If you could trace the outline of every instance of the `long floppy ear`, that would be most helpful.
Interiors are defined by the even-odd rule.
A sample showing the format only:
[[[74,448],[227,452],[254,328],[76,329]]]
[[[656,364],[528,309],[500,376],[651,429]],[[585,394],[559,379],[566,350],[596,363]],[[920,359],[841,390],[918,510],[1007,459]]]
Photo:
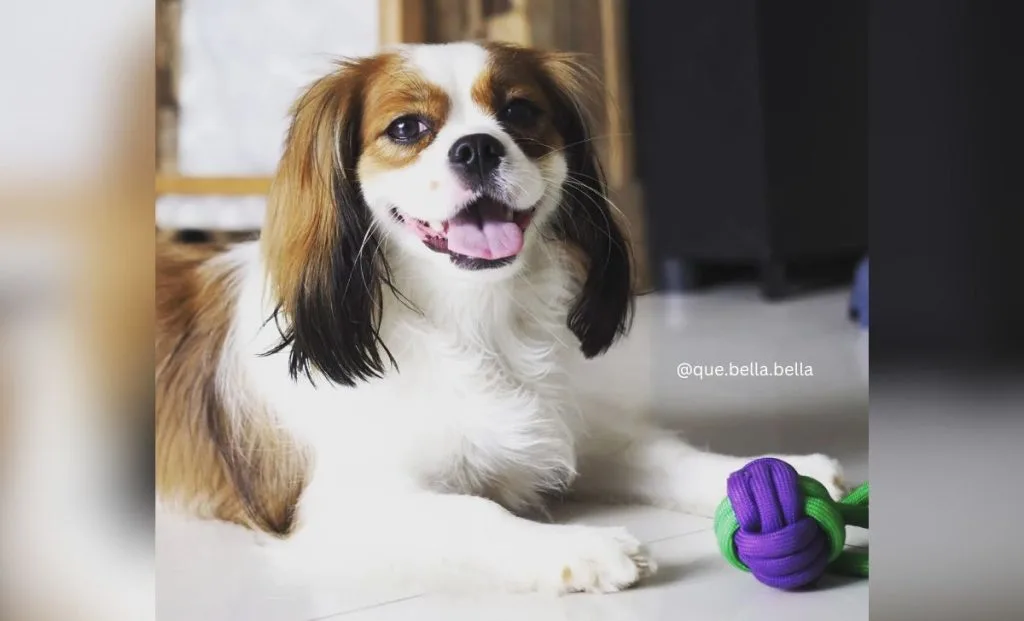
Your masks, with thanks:
[[[555,234],[580,256],[582,285],[568,316],[568,326],[578,338],[585,356],[591,358],[603,353],[630,328],[634,309],[632,292],[633,272],[630,248],[608,200],[605,179],[594,146],[590,120],[581,97],[584,93],[602,94],[600,82],[571,56],[563,53],[546,53],[542,59],[549,83],[546,88],[551,98],[555,124],[563,139],[568,166],[568,178],[563,189],[563,200],[554,219]]]
[[[269,193],[267,219],[262,238],[264,257],[277,304],[273,317],[282,335],[281,343],[269,353],[277,353],[290,345],[290,371],[294,379],[301,373],[313,381],[314,369],[337,384],[350,385],[384,374],[384,353],[393,365],[395,361],[381,341],[378,330],[382,302],[381,284],[387,268],[372,228],[372,216],[360,193],[355,171],[361,147],[361,93],[369,59],[342,63],[336,72],[315,82],[296,102],[281,161]]]

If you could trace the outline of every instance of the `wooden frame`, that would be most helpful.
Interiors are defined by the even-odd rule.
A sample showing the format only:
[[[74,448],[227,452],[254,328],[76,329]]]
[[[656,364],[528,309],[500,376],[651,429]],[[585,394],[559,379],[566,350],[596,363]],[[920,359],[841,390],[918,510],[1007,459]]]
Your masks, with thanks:
[[[235,196],[258,195],[267,195],[271,182],[271,177],[195,177],[167,174],[157,174],[156,179],[156,195],[228,195]]]
[[[606,112],[607,132],[609,134],[607,167],[611,185],[621,187],[634,179],[634,159],[631,122],[632,114],[629,98],[630,87],[628,77],[628,63],[625,51],[624,5],[621,0],[600,0],[600,16],[605,87],[611,100]]]
[[[156,119],[157,170],[162,173],[173,172],[177,167],[177,148],[178,104],[177,89],[180,64],[180,32],[181,0],[157,0],[156,21],[155,61],[156,67],[156,98],[157,102]]]
[[[379,46],[385,46],[403,43],[415,43],[424,42],[426,38],[426,18],[423,0],[378,0],[379,36]]]

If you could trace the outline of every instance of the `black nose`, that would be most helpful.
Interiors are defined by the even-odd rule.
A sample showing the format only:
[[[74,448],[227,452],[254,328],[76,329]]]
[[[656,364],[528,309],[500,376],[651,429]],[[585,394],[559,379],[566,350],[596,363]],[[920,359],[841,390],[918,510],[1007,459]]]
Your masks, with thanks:
[[[448,155],[451,165],[464,180],[472,185],[480,185],[499,165],[506,152],[501,142],[494,136],[482,133],[464,136],[456,141],[452,146]]]

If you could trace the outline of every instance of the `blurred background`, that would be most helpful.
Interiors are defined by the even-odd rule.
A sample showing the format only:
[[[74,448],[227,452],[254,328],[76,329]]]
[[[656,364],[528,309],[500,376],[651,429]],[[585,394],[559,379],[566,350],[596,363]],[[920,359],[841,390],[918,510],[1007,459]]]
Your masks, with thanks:
[[[631,133],[633,156],[621,159],[639,197],[631,210],[650,285],[681,289],[719,274],[719,260],[760,289],[763,258],[730,261],[678,246],[682,234],[702,234],[689,218],[716,217],[752,247],[793,228],[766,224],[790,203],[771,198],[810,192],[800,200],[857,237],[857,177],[868,167],[873,279],[871,428],[873,496],[872,619],[1021,619],[1020,541],[1008,537],[999,520],[1022,511],[1013,486],[1021,466],[1023,299],[1019,294],[1022,151],[1024,95],[1017,78],[1024,63],[1023,4],[1012,0],[897,0],[817,3],[734,0],[661,2],[633,0],[610,4],[627,17],[619,24],[622,133]],[[266,178],[273,169],[288,101],[335,55],[371,51],[385,40],[411,40],[440,15],[415,2],[210,0],[180,2],[39,0],[4,4],[0,28],[0,69],[5,77],[0,122],[0,620],[154,619],[152,512],[152,308],[153,204],[165,235],[242,234],[259,226]],[[865,95],[858,84],[858,16],[841,35],[802,22],[827,5],[837,11],[868,11],[867,154],[842,170],[818,132],[857,148],[860,139],[843,131],[863,121],[849,103]],[[476,24],[525,24],[522,3],[487,2],[458,18]],[[739,305],[788,313],[788,305],[764,305],[759,293],[734,296]],[[830,202],[815,182],[833,178],[850,194]],[[581,21],[603,16],[606,4],[596,1],[571,13]],[[846,85],[831,84],[821,56],[837,62]],[[837,318],[844,308],[845,284],[822,316]],[[834,245],[840,255],[859,255],[861,241]],[[653,169],[677,160],[687,163],[668,176]],[[772,68],[795,67],[788,80],[772,79]],[[788,39],[814,54],[785,54]],[[805,93],[809,99],[780,97],[778,87]],[[757,331],[740,315],[732,327]],[[745,392],[736,384],[718,394]]]

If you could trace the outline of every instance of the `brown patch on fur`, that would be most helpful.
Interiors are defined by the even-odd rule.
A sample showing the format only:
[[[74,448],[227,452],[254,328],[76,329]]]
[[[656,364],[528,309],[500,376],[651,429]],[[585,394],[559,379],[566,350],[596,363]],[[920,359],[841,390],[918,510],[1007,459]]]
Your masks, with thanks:
[[[369,78],[364,95],[365,114],[362,124],[362,133],[364,148],[360,165],[360,176],[402,167],[411,163],[421,151],[431,144],[435,135],[443,126],[447,119],[451,104],[448,94],[438,86],[427,81],[416,72],[405,66],[400,57],[388,55],[380,68]],[[414,115],[421,118],[430,130],[421,140],[409,145],[397,144],[388,138],[385,132],[393,121],[405,115]]]
[[[329,257],[338,235],[338,215],[334,200],[334,174],[354,175],[356,171],[343,168],[336,156],[337,145],[342,140],[341,131],[356,92],[355,83],[362,75],[361,64],[352,63],[314,83],[297,101],[292,108],[292,120],[281,159],[268,195],[267,218],[262,236],[263,249],[266,263],[276,294],[285,312],[293,312],[302,289],[329,278]]]
[[[359,102],[355,101],[367,78],[383,62],[382,58],[343,62],[338,70],[318,80],[296,101],[291,110],[292,119],[279,165],[268,195],[267,218],[261,238],[268,271],[283,310],[287,313],[293,312],[303,289],[323,285],[330,277],[330,256],[338,236],[339,217],[334,200],[334,175],[355,176],[354,162],[339,162],[337,156],[346,126],[359,120],[349,118]]]
[[[590,262],[590,258],[583,249],[574,244],[560,243],[567,271],[573,282],[576,287],[580,287],[585,279]]]
[[[295,507],[303,488],[308,463],[301,446],[273,425],[271,418],[264,411],[240,411],[242,399],[228,403],[222,398],[217,381],[217,369],[230,325],[235,300],[229,268],[208,263],[224,249],[216,246],[180,246],[160,245],[157,250],[156,304],[157,308],[156,366],[156,485],[158,496],[174,504],[182,504],[203,517],[216,518],[280,535],[288,534],[295,526]]]
[[[591,262],[591,258],[585,249],[576,244],[567,243],[559,241],[559,246],[561,250],[565,268],[570,278],[574,288],[578,288],[582,287],[586,279]],[[613,212],[610,216],[612,223],[621,228],[622,218]]]
[[[556,68],[558,54],[520,47],[509,44],[492,42],[484,44],[489,53],[489,61],[486,69],[477,79],[472,88],[471,96],[477,104],[496,115],[513,99],[524,99],[541,109],[540,118],[530,128],[509,127],[505,128],[528,157],[538,159],[563,146],[563,140],[554,120],[554,109],[550,94],[552,80],[562,80]]]

